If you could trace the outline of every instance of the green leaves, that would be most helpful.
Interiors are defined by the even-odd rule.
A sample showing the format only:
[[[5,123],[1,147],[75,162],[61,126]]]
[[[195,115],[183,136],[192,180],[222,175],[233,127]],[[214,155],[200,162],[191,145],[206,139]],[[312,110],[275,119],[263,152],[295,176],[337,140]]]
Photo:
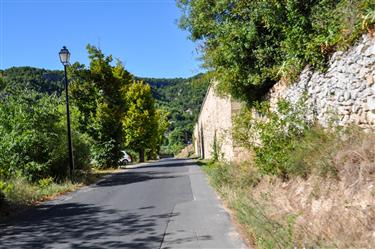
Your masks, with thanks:
[[[198,117],[200,109],[210,81],[212,81],[208,74],[200,74],[187,79],[178,78],[169,80],[163,79],[144,79],[147,83],[151,84],[154,97],[156,98],[156,104],[157,108],[165,110],[168,121],[168,129],[165,133],[166,138],[163,143],[162,149],[162,153],[171,154],[177,154],[188,144],[192,142],[193,126]]]
[[[21,176],[31,181],[36,181],[39,179],[50,176],[61,179],[65,177],[67,170],[67,157],[66,124],[65,103],[56,96],[39,93],[30,91],[20,91],[15,94],[9,94],[0,101],[0,178],[7,178],[13,176]],[[76,168],[81,169],[88,164],[88,156],[87,145],[81,135],[77,133],[75,124],[73,125],[74,153],[77,162]],[[74,120],[74,114],[71,119]]]
[[[313,0],[309,1],[301,0],[258,0],[254,1],[244,0],[225,0],[217,1],[195,0],[185,1],[179,0],[178,5],[183,12],[180,22],[180,27],[190,32],[192,41],[200,41],[203,47],[204,66],[213,71],[220,84],[219,89],[226,93],[230,93],[233,97],[250,103],[261,99],[268,90],[282,77],[290,81],[294,80],[305,65],[309,64],[318,69],[324,70],[328,58],[336,49],[345,47],[356,39],[374,23],[371,13],[375,6],[372,0]]]
[[[140,161],[143,161],[142,155],[145,150],[158,150],[157,146],[160,146],[159,141],[158,122],[155,110],[154,103],[150,86],[140,81],[134,81],[129,87],[126,94],[125,99],[128,106],[128,109],[123,119],[123,124],[125,136],[125,146],[140,152]]]
[[[103,168],[117,166],[122,155],[121,150],[125,148],[129,150],[145,151],[149,152],[155,156],[159,149],[162,142],[161,129],[166,126],[161,121],[159,129],[159,119],[164,118],[163,114],[155,112],[154,102],[150,86],[143,83],[134,81],[133,77],[123,66],[121,61],[117,60],[116,65],[112,65],[112,56],[105,56],[100,49],[88,44],[87,48],[90,60],[90,67],[88,68],[78,63],[72,65],[69,72],[72,80],[71,91],[72,98],[79,111],[79,126],[81,131],[87,133],[93,141],[91,148],[92,160],[97,167]]]
[[[255,162],[262,173],[278,175],[286,178],[292,171],[290,161],[293,151],[296,147],[296,143],[304,134],[309,127],[309,123],[304,119],[307,112],[307,108],[305,104],[305,100],[302,99],[294,105],[284,100],[280,100],[277,105],[277,111],[271,111],[268,102],[256,103],[254,109],[249,109],[245,108],[236,118],[234,124],[234,138],[243,146],[255,152]]]
[[[125,70],[121,62],[117,61],[116,65],[112,67],[112,56],[105,56],[100,49],[88,44],[87,48],[90,60],[90,67],[88,68],[78,63],[73,64],[69,71],[72,79],[71,92],[74,103],[79,108],[80,130],[83,132],[88,133],[95,143],[92,147],[92,154],[95,164],[99,167],[109,167],[118,165],[119,160],[121,157],[121,149],[123,146],[123,140],[124,136],[122,122],[127,106],[125,100],[125,95],[128,86],[132,81],[133,77],[129,72]]]

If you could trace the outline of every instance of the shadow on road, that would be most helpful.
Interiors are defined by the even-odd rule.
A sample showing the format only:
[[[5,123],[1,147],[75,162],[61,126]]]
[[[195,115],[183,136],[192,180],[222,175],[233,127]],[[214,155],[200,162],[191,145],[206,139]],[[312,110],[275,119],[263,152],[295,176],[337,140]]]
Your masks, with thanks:
[[[166,214],[150,216],[144,216],[131,212],[100,208],[92,205],[71,203],[52,206],[46,205],[36,208],[27,214],[23,215],[23,220],[17,222],[15,226],[8,230],[4,225],[0,226],[0,248],[54,248],[58,247],[89,248],[151,248],[150,245],[154,243],[160,244],[162,235],[155,232],[155,228],[158,220],[164,218]],[[132,240],[121,240],[120,237],[126,235],[132,234]]]
[[[192,161],[184,159],[175,159],[172,161],[162,161],[150,164],[151,165],[140,166],[132,169],[138,169],[155,168],[165,168],[174,167],[189,166],[196,165],[198,164],[194,161]],[[132,170],[131,167],[130,170]]]
[[[56,205],[46,204],[41,205],[27,211],[12,220],[0,225],[0,248],[76,248],[80,249],[93,248],[143,248],[160,248],[164,235],[165,228],[171,216],[178,216],[179,212],[171,215],[171,207],[164,209],[159,209],[152,204],[141,206],[128,210],[124,207],[119,209],[110,207],[108,203],[102,203],[88,204],[76,199],[76,201]],[[99,190],[104,187],[125,185],[159,179],[177,178],[182,176],[173,175],[174,171],[169,168],[196,164],[192,161],[186,162],[182,160],[177,162],[170,160],[168,164],[158,163],[124,172],[115,174],[103,181],[98,183],[93,187]],[[173,242],[178,244],[187,242],[196,238],[185,237]],[[199,240],[212,239],[207,236],[202,236]],[[180,233],[187,233],[184,231],[175,231],[177,238]],[[157,171],[155,167],[168,167]]]
[[[98,187],[104,187],[121,185],[125,185],[134,183],[141,182],[158,179],[162,179],[175,178],[179,176],[168,175],[169,172],[163,172],[163,175],[159,172],[152,171],[138,172],[132,172],[126,171],[128,172],[117,173],[113,175],[109,178],[97,183],[95,186]]]
[[[159,248],[164,235],[157,227],[162,223],[166,223],[171,217],[169,213],[145,216],[123,210],[104,209],[91,205],[72,203],[53,206],[46,205],[35,209],[26,216],[23,221],[18,221],[16,226],[11,229],[7,229],[4,225],[0,226],[0,248],[110,248]],[[173,244],[185,243],[197,239],[194,237],[186,237],[173,241]],[[199,240],[210,240],[210,236],[201,236]],[[152,209],[152,206],[140,207],[140,209]],[[176,231],[176,234],[185,232],[183,231]],[[178,212],[172,216],[179,216]]]

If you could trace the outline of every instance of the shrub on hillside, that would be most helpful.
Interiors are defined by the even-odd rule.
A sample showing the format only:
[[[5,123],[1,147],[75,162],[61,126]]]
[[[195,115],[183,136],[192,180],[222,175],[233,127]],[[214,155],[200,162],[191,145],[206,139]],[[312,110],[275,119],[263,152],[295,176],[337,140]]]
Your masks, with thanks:
[[[295,106],[283,99],[278,102],[276,111],[271,111],[268,101],[260,104],[256,104],[254,108],[244,108],[240,114],[235,118],[235,122],[233,135],[235,140],[239,142],[244,147],[255,152],[255,162],[262,173],[279,175],[285,177],[294,170],[289,166],[289,156],[295,149],[298,143],[297,141],[301,138],[309,127],[310,123],[306,119],[307,107],[303,98]]]
[[[245,107],[235,120],[234,125],[234,139],[246,148],[255,152],[254,161],[261,173],[281,176],[285,179],[296,175],[306,177],[311,174],[323,176],[330,176],[337,177],[339,172],[343,170],[342,165],[348,165],[348,162],[365,161],[365,165],[360,166],[361,172],[373,171],[373,152],[369,149],[374,142],[370,138],[374,136],[370,133],[366,134],[358,128],[352,127],[346,127],[324,128],[316,124],[313,125],[307,118],[308,108],[305,104],[305,100],[303,98],[294,105],[284,100],[279,100],[276,111],[271,111],[268,101],[256,105],[251,109]],[[357,169],[348,166],[347,169],[353,171],[353,174],[360,176]]]

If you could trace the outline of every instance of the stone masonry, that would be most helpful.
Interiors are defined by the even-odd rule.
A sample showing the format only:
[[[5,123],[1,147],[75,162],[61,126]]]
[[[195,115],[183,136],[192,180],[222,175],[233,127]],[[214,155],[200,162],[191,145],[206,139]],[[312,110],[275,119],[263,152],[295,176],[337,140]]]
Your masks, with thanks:
[[[366,34],[352,47],[344,52],[339,51],[334,53],[329,62],[328,70],[324,73],[315,71],[308,67],[303,70],[296,82],[290,84],[280,81],[271,89],[267,96],[271,103],[272,108],[281,97],[295,104],[302,96],[307,96],[307,104],[311,111],[311,116],[324,126],[329,124],[342,125],[355,124],[367,130],[375,131],[375,37],[370,34]],[[241,149],[234,145],[231,133],[233,117],[240,107],[240,103],[234,101],[229,97],[218,96],[214,91],[214,87],[210,87],[206,95],[197,124],[194,131],[194,143],[196,154],[201,157],[207,159],[212,158],[213,148],[216,140],[219,158],[229,161],[242,161]]]
[[[340,51],[333,54],[330,60],[328,70],[324,73],[312,71],[309,67],[305,68],[296,82],[290,85],[287,85],[281,81],[274,86],[269,93],[269,99],[273,107],[279,98],[283,98],[294,103],[304,95],[302,94],[307,94],[307,103],[313,115],[323,126],[327,126],[331,122],[337,125],[355,124],[365,129],[375,129],[375,37],[367,34],[362,36],[355,46],[345,52]]]
[[[231,134],[232,124],[232,117],[240,107],[239,103],[234,101],[229,97],[223,97],[215,93],[215,84],[211,84],[214,86],[209,87],[204,102],[203,102],[199,118],[194,130],[194,145],[197,156],[206,159],[211,159],[213,155],[215,144],[219,158],[223,160],[231,161],[235,160],[236,149],[234,146]]]

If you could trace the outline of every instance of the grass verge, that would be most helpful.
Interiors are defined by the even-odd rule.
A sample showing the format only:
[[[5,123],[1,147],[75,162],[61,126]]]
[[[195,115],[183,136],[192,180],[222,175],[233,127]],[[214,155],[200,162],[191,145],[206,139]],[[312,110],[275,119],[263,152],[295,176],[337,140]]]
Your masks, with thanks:
[[[262,203],[257,200],[248,192],[248,188],[251,188],[257,185],[261,178],[256,171],[245,163],[233,165],[217,162],[200,161],[199,163],[202,167],[209,177],[211,185],[216,189],[227,205],[234,213],[237,221],[242,227],[243,232],[252,245],[262,248],[292,248],[293,243],[291,243],[292,231],[291,227],[288,223],[294,222],[292,214],[287,221],[282,222],[275,220],[268,216],[265,203]]]
[[[51,200],[62,194],[74,191],[83,186],[93,184],[101,178],[106,175],[116,172],[118,169],[112,169],[100,170],[94,169],[89,172],[77,172],[76,177],[74,182],[69,180],[57,183],[51,178],[45,178],[36,183],[31,183],[23,178],[16,178],[8,179],[5,181],[0,181],[0,189],[2,190],[0,198],[0,220],[6,219],[23,211],[44,201]]]

